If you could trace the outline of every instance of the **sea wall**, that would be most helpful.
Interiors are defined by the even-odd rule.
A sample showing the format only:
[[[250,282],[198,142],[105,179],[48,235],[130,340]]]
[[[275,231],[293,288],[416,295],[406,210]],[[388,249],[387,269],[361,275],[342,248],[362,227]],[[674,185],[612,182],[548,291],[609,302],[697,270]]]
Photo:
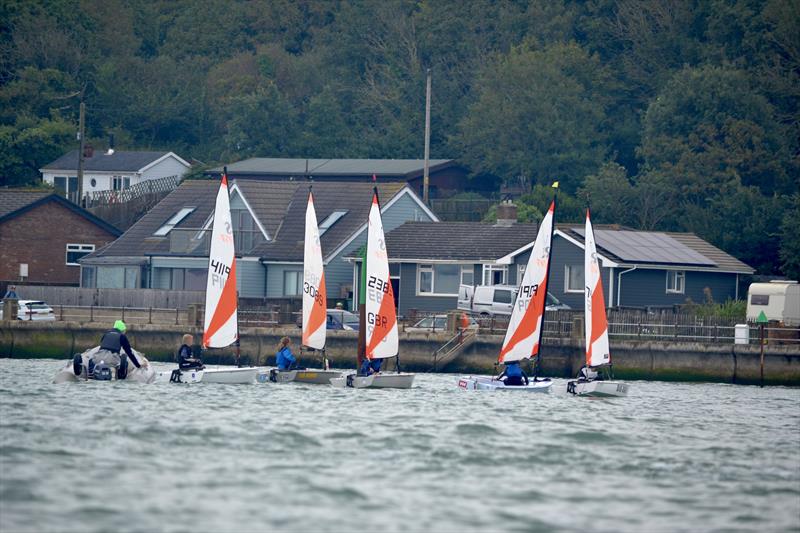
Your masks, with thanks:
[[[616,341],[612,339],[615,377],[622,379],[677,381],[698,381],[755,384],[760,383],[760,351],[758,345],[751,345]],[[65,322],[33,323],[18,322],[0,322],[0,357],[69,359],[75,353],[97,345],[105,329],[86,324]],[[200,342],[200,331],[180,326],[137,326],[127,331],[131,344],[153,361],[172,361],[183,333],[194,333],[196,343]],[[296,351],[300,338],[299,327],[282,328],[247,328],[241,330],[241,360],[244,364],[263,365],[274,364],[274,356],[279,339],[285,335],[292,339]],[[460,355],[444,366],[438,365],[438,371],[457,373],[492,373],[502,340],[500,335],[480,335],[475,341],[466,345]],[[559,341],[547,341],[541,353],[540,374],[553,377],[574,377],[584,361],[582,340],[566,338]],[[800,345],[765,345],[764,384],[800,386]],[[447,334],[412,334],[400,333],[401,363],[405,371],[430,372],[434,366],[433,352],[448,340]],[[326,353],[336,368],[354,368],[357,339],[354,332],[329,332]],[[233,363],[234,348],[221,350],[207,350],[203,356],[207,363]],[[300,358],[302,365],[313,366],[318,364],[317,354],[303,353]],[[386,362],[390,369],[393,365],[393,359]]]

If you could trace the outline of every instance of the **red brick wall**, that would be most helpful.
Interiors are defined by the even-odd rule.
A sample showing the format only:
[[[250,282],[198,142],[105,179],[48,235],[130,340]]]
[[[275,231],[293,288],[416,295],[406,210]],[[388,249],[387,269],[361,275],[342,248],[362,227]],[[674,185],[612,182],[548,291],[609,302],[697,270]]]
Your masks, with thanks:
[[[19,277],[19,263],[28,263],[29,276],[25,281],[31,283],[70,284],[79,284],[80,266],[66,266],[66,244],[94,244],[97,249],[115,239],[113,235],[63,205],[50,201],[0,224],[0,281],[17,281]]]

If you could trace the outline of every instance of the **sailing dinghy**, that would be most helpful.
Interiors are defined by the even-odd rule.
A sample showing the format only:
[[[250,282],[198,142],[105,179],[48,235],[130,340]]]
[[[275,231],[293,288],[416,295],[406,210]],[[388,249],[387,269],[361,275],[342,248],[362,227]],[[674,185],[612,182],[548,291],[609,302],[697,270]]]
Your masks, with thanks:
[[[368,220],[368,232],[365,259],[365,263],[362,267],[365,281],[362,285],[364,289],[365,302],[359,310],[365,318],[366,327],[359,327],[359,345],[365,345],[365,356],[370,360],[397,357],[399,349],[397,317],[393,290],[391,284],[388,260],[388,253],[386,249],[377,188],[373,191],[373,198]],[[414,379],[414,374],[398,372],[382,372],[366,376],[353,374],[329,380],[332,386],[339,387],[368,388],[397,388],[406,389],[411,387]]]
[[[578,396],[611,397],[627,396],[629,385],[621,382],[603,380],[595,369],[599,367],[611,367],[607,318],[599,265],[597,257],[595,239],[588,209],[587,209],[585,230],[584,263],[585,287],[585,338],[586,366],[581,369],[581,374],[577,380],[567,382],[567,392]]]
[[[325,351],[327,320],[327,309],[326,290],[320,237],[311,188],[309,190],[305,222],[304,261],[304,269],[302,315],[302,346],[321,352],[324,369],[298,369],[286,370],[270,369],[269,380],[277,383],[292,382],[315,384],[329,384],[331,379],[341,377],[341,372],[329,370]]]
[[[233,228],[231,218],[228,186],[226,173],[223,173],[216,200],[209,257],[205,307],[203,342],[203,348],[223,348],[238,342],[238,302]],[[254,367],[217,367],[213,368],[205,367],[200,375],[196,369],[160,372],[157,381],[218,383],[229,384],[244,384],[254,382],[258,369]]]
[[[553,201],[539,228],[518,292],[503,344],[498,359],[498,363],[517,361],[539,356],[540,345],[544,324],[544,319],[554,220],[555,201]],[[457,383],[460,388],[471,390],[510,390],[530,392],[549,392],[553,382],[548,378],[538,378],[534,375],[527,385],[518,385],[506,386],[504,382],[495,377],[479,376],[460,377]]]

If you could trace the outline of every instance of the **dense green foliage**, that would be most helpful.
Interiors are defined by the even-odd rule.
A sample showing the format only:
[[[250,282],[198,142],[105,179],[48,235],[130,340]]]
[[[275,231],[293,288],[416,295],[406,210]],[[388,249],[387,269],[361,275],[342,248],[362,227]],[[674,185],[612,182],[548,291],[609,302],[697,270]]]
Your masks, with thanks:
[[[596,223],[614,223],[645,229],[692,231],[765,273],[799,274],[798,213],[800,114],[800,4],[795,0],[551,0],[544,2],[509,0],[257,0],[0,0],[0,179],[12,185],[36,182],[39,167],[76,145],[77,108],[82,93],[87,106],[88,138],[99,148],[113,132],[120,149],[170,149],[208,164],[256,156],[422,158],[426,68],[433,74],[432,158],[456,158],[470,167],[473,180],[490,179],[523,188],[521,216],[529,219],[547,208],[550,181],[559,180],[563,191],[559,220],[580,221],[584,207],[590,202]]]

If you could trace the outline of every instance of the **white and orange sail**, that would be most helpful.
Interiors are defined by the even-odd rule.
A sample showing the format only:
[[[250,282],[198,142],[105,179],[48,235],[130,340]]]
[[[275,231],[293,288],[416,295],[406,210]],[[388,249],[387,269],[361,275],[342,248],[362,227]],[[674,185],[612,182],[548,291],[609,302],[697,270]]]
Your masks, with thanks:
[[[236,264],[235,260],[234,239],[230,208],[227,176],[223,173],[216,200],[210,248],[206,293],[203,347],[219,348],[231,345],[238,339]]]
[[[398,352],[398,329],[393,290],[391,284],[388,260],[388,253],[386,248],[377,190],[375,188],[369,216],[365,271],[366,307],[366,355],[370,360],[396,356]]]
[[[314,205],[312,192],[309,190],[305,224],[304,267],[302,311],[302,345],[318,350],[324,349],[326,339],[326,312],[327,308],[326,287],[323,266],[323,259],[318,225]]]
[[[586,365],[593,367],[610,363],[610,356],[607,319],[599,264],[597,258],[596,245],[590,218],[589,210],[587,208],[585,231],[585,258],[584,262],[585,288],[585,321],[586,357]]]
[[[539,228],[530,257],[521,282],[499,357],[497,362],[517,361],[535,356],[539,353],[540,344],[543,328],[549,270],[554,219],[555,202],[553,200]]]

